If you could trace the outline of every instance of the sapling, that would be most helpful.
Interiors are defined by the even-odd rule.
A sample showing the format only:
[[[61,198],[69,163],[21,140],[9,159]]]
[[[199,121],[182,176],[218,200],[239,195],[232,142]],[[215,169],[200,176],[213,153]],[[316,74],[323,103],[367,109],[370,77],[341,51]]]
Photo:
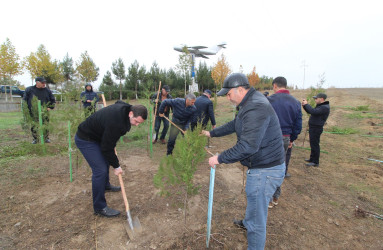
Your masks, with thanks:
[[[207,143],[207,138],[200,135],[202,129],[200,123],[198,126],[194,128],[194,131],[188,130],[184,136],[178,138],[172,155],[164,156],[161,161],[160,166],[157,173],[154,177],[154,183],[157,188],[160,188],[162,195],[171,195],[176,193],[177,187],[181,188],[184,195],[184,210],[185,222],[186,224],[186,219],[188,196],[198,192],[199,187],[194,185],[193,178],[198,165],[204,160],[206,153],[204,149]]]

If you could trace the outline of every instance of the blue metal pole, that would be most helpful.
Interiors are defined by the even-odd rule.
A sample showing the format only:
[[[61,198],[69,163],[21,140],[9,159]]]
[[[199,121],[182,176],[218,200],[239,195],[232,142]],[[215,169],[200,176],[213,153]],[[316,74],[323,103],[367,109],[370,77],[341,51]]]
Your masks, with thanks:
[[[209,193],[208,209],[207,220],[207,233],[206,244],[207,248],[209,248],[209,244],[211,229],[212,210],[213,200],[214,187],[215,171],[215,167],[217,166],[214,166],[214,168],[211,168],[210,176]]]

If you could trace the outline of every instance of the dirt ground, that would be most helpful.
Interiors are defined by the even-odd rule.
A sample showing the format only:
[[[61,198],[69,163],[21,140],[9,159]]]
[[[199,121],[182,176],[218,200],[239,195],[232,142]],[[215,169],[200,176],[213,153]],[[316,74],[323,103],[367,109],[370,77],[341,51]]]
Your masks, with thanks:
[[[114,218],[104,218],[93,215],[91,191],[91,171],[84,160],[79,166],[74,166],[73,183],[69,182],[67,154],[42,157],[20,157],[15,161],[9,160],[7,166],[1,166],[0,181],[0,249],[206,249],[206,229],[209,177],[208,157],[198,168],[193,181],[201,187],[198,194],[189,199],[186,224],[184,221],[183,196],[160,197],[152,182],[159,164],[159,160],[166,152],[166,145],[155,144],[153,158],[149,158],[145,148],[118,146],[119,157],[126,166],[124,180],[132,215],[139,217],[143,230],[131,241],[123,227],[127,222],[121,193],[106,193],[108,206],[122,211],[122,215]],[[383,89],[328,89],[331,113],[325,130],[333,126],[358,129],[359,134],[343,135],[324,133],[321,138],[321,149],[327,152],[321,154],[321,164],[319,168],[305,167],[303,159],[308,157],[310,151],[298,147],[293,150],[289,171],[293,177],[284,180],[279,205],[269,210],[266,249],[383,249],[383,221],[370,217],[355,217],[355,206],[383,215],[383,164],[366,158],[383,160],[383,138],[370,136],[383,136]],[[247,249],[246,234],[232,225],[233,218],[243,218],[246,206],[246,199],[243,186],[243,168],[239,163],[219,166],[216,173],[210,249]],[[232,136],[211,139],[211,152],[220,152],[235,144],[236,138]],[[218,119],[233,110],[226,99],[220,97],[217,114]],[[369,112],[358,112],[365,117],[358,119],[349,117],[356,112],[349,108],[369,104]],[[295,145],[302,146],[308,117],[304,114],[303,130]],[[7,130],[20,140],[30,140],[20,133],[21,129]],[[293,95],[300,101],[308,91],[294,91]],[[111,183],[118,186],[118,178],[111,173]],[[1,146],[13,143],[6,140]],[[306,136],[305,147],[310,147]]]

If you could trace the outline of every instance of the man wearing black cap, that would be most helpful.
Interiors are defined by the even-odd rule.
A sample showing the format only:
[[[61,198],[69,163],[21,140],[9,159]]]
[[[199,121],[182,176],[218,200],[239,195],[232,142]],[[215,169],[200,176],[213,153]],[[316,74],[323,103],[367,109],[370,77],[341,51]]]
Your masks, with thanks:
[[[172,99],[172,97],[169,93],[170,89],[168,85],[164,85],[161,90],[161,92],[157,100],[157,93],[153,94],[151,100],[152,98],[152,102],[157,103],[157,111],[155,115],[155,129],[154,127],[155,135],[155,139],[153,142],[154,145],[157,142],[158,136],[161,124],[161,120],[163,123],[163,129],[160,138],[160,140],[162,144],[166,144],[165,137],[167,133],[169,127],[169,123],[167,119],[159,116],[159,107],[161,104],[161,102],[167,99]],[[168,119],[169,117],[170,110],[167,106],[164,111],[164,114]],[[155,111],[155,108],[152,110]]]
[[[323,131],[323,127],[329,115],[330,111],[330,106],[328,101],[324,101],[327,99],[327,95],[323,93],[320,93],[313,97],[315,100],[316,106],[317,107],[313,108],[308,104],[307,100],[303,99],[302,104],[303,107],[306,112],[311,115],[309,119],[309,131],[310,143],[311,151],[310,158],[304,161],[309,162],[305,165],[307,166],[319,167],[320,147],[320,137]]]
[[[208,88],[200,97],[196,98],[195,105],[197,109],[196,118],[192,125],[192,130],[197,124],[198,123],[202,123],[202,127],[205,129],[210,119],[212,126],[213,130],[216,126],[216,123],[214,113],[213,104],[211,100],[210,100],[212,93]]]
[[[209,164],[212,168],[217,164],[226,163],[226,164],[240,161],[242,165],[248,167],[246,184],[247,206],[244,220],[234,221],[235,225],[247,230],[248,249],[264,249],[266,238],[266,226],[269,202],[277,187],[281,185],[284,179],[285,172],[284,153],[282,134],[278,118],[271,104],[263,94],[250,87],[247,77],[243,74],[239,73],[235,73],[228,76],[223,83],[223,87],[218,93],[218,95],[227,95],[227,99],[237,106],[238,113],[234,120],[214,129],[210,131],[203,131],[203,134],[209,137],[218,137],[236,133],[237,137],[237,142],[233,147],[223,151],[220,155],[209,157]]]
[[[46,80],[42,77],[38,77],[35,79],[36,85],[26,88],[23,99],[28,105],[29,112],[33,120],[38,124],[38,113],[32,111],[32,100],[34,96],[41,101],[41,105],[47,109],[42,110],[42,119],[44,127],[44,139],[46,143],[50,143],[49,135],[49,131],[47,127],[49,123],[49,111],[54,108],[56,103],[55,98],[50,90],[46,86]],[[31,130],[33,138],[32,144],[37,144],[38,135],[37,134],[38,128],[36,125],[32,125]]]

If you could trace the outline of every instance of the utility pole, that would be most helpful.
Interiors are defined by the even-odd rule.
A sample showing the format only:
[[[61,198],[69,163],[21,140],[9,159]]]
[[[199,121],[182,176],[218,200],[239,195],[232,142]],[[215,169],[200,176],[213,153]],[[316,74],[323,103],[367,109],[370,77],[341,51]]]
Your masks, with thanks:
[[[305,61],[305,60],[302,61],[302,65],[301,68],[302,66],[304,70],[303,79],[303,88],[304,90],[305,78],[305,68],[308,67],[308,66]]]

